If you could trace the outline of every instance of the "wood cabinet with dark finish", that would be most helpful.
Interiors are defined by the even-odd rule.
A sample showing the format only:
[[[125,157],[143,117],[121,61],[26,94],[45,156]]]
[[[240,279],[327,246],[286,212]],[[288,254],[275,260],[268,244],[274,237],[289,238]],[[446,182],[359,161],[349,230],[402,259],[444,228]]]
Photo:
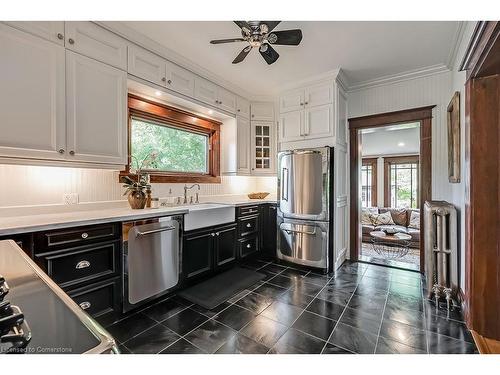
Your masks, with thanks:
[[[231,225],[217,230],[215,240],[215,267],[221,267],[226,265],[236,260],[236,256],[237,232],[235,225]]]
[[[263,204],[261,207],[262,222],[261,237],[261,248],[264,254],[271,257],[276,257],[277,239],[277,207],[274,203],[272,204]]]
[[[261,223],[261,208],[257,205],[250,205],[246,206],[237,207],[236,215],[238,230],[238,259],[243,259],[259,252],[260,248],[260,239],[262,226]]]

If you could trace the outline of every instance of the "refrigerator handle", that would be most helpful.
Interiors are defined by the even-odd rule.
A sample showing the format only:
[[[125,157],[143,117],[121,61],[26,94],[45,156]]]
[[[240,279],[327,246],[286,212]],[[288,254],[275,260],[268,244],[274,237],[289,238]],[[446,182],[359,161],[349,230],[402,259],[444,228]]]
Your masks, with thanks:
[[[288,169],[286,168],[282,168],[282,199],[286,201],[288,201]]]

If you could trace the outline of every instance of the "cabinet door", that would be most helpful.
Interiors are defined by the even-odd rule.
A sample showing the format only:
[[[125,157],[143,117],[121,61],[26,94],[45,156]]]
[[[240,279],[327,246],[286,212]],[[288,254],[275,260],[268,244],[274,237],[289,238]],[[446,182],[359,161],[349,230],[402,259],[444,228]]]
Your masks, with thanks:
[[[218,89],[218,105],[221,109],[231,113],[233,114],[236,113],[236,96],[232,93],[231,92],[220,87]]]
[[[250,116],[250,105],[249,101],[243,98],[239,97],[237,97],[237,115],[247,118],[251,117]]]
[[[14,27],[32,34],[61,45],[64,45],[64,21],[14,21],[10,22],[5,22]]]
[[[194,97],[199,100],[213,106],[217,106],[218,102],[218,94],[217,85],[209,81],[199,77],[195,77],[195,93]]]
[[[213,267],[213,250],[215,233],[193,233],[185,235],[183,243],[183,257],[182,268],[184,276],[187,279],[196,277],[210,272]]]
[[[230,263],[236,259],[237,241],[237,233],[236,226],[235,225],[223,228],[216,231],[215,261],[217,267]]]
[[[190,97],[194,97],[195,83],[195,75],[189,71],[175,64],[168,62],[167,65],[167,71],[166,75],[167,79],[167,87],[172,90]]]
[[[304,126],[304,110],[299,110],[290,112],[282,113],[280,117],[280,142],[284,142],[302,140],[304,132],[303,128]]]
[[[304,90],[300,89],[302,90],[297,90],[287,93],[280,97],[280,114],[285,112],[301,110],[304,104]]]
[[[252,133],[251,138],[252,144],[251,149],[252,173],[257,174],[266,174],[275,173],[274,166],[275,155],[274,154],[274,127],[272,122],[251,121],[251,129]]]
[[[66,146],[65,123],[65,100],[64,73],[65,69],[64,48],[55,44],[2,24],[0,24],[0,134],[0,156],[24,158],[47,159],[64,159]]]
[[[250,125],[250,121],[246,118],[238,116],[237,119],[237,145],[236,149],[237,155],[237,172],[244,174],[249,174],[251,169],[250,162],[250,140],[251,134]]]
[[[166,69],[167,61],[159,56],[152,53],[140,47],[131,44],[128,49],[128,72],[133,75],[156,84],[164,86],[166,85]]]
[[[274,107],[273,103],[261,102],[253,102],[255,103],[251,103],[251,118],[252,120],[263,121],[274,121]]]
[[[324,84],[322,85],[318,85],[309,87],[305,89],[304,105],[307,107],[310,107],[322,105],[329,104],[333,103],[333,84]]]
[[[127,41],[115,34],[91,22],[65,22],[66,44],[66,48],[123,70],[127,70]]]
[[[308,139],[327,137],[330,137],[334,135],[333,117],[333,107],[330,103],[326,105],[313,107],[311,108],[306,108],[304,112],[305,114],[305,119],[304,134],[307,140]]]
[[[127,161],[127,73],[84,56],[67,51],[66,56],[67,130],[68,160],[100,163],[125,165]]]
[[[262,248],[264,252],[268,255],[272,256],[276,256],[277,230],[277,207],[273,203],[268,205],[263,205],[263,213],[262,238]]]

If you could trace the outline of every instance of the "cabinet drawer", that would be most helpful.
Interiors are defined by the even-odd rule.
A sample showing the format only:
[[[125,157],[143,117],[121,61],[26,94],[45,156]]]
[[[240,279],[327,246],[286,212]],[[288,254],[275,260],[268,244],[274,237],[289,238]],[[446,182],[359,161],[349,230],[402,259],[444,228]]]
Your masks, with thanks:
[[[119,277],[109,280],[92,284],[83,288],[79,288],[68,292],[68,294],[83,310],[93,317],[98,318],[113,313],[119,313],[121,309],[120,303],[121,299],[121,285],[120,278]]]
[[[251,216],[253,217],[242,218],[238,220],[238,233],[240,237],[249,235],[250,234],[255,233],[259,231],[259,216]]]
[[[47,274],[57,283],[64,288],[75,284],[92,280],[105,276],[111,276],[118,275],[119,269],[119,257],[120,241],[115,241],[97,245],[74,248],[67,251],[48,254],[40,257],[47,270]]]
[[[120,236],[118,224],[102,224],[104,225],[89,226],[74,228],[57,230],[43,233],[37,233],[35,240],[35,249],[36,253],[40,253],[63,247],[81,245],[98,241],[106,241],[116,239]]]
[[[259,213],[259,206],[245,206],[241,207],[238,207],[237,214],[238,219],[239,217],[251,215],[255,215]]]
[[[238,254],[240,259],[259,251],[259,237],[256,235],[249,237],[238,241]]]

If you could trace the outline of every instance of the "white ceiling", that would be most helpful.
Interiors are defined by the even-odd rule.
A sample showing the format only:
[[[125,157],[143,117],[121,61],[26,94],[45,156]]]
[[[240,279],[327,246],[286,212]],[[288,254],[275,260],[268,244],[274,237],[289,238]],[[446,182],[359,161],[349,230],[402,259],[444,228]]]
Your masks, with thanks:
[[[418,123],[413,123],[377,128],[362,132],[361,142],[362,148],[362,156],[402,155],[403,154],[418,154],[420,146],[420,132]]]
[[[303,38],[300,46],[275,46],[280,56],[275,64],[268,66],[257,51],[253,50],[241,64],[230,63],[247,44],[245,42],[216,45],[209,44],[209,40],[241,36],[239,29],[232,21],[129,21],[126,25],[230,82],[256,95],[266,95],[273,94],[281,87],[287,84],[331,71],[338,68],[343,68],[350,85],[387,76],[438,65],[447,66],[454,46],[459,25],[458,21],[362,22],[318,21],[283,21],[275,30],[302,28]]]

